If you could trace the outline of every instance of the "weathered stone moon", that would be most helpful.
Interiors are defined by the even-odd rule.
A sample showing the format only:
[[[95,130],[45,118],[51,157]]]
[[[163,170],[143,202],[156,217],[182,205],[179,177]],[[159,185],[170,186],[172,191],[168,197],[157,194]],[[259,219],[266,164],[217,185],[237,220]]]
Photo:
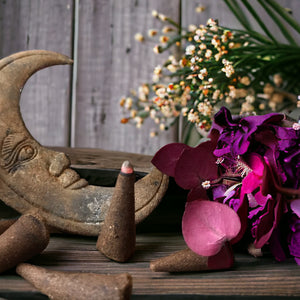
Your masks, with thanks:
[[[22,89],[29,77],[37,71],[46,67],[62,64],[71,64],[72,60],[61,54],[54,52],[42,50],[32,50],[17,53],[0,60],[0,199],[22,214],[35,211],[44,218],[46,223],[60,230],[72,233],[86,235],[98,235],[113,193],[113,188],[94,186],[90,185],[73,170],[69,169],[70,161],[64,153],[53,151],[42,146],[31,135],[25,125],[21,115],[19,103]],[[154,168],[149,174],[135,183],[135,207],[136,223],[140,222],[152,212],[164,195],[168,185],[168,177]]]

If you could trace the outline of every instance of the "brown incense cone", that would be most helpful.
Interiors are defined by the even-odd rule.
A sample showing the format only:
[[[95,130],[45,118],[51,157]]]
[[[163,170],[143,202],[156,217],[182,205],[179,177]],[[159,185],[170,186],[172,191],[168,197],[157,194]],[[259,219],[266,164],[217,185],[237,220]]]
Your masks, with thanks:
[[[11,225],[15,223],[17,219],[1,219],[0,222],[0,234],[1,234],[8,229]]]
[[[150,262],[150,270],[157,272],[193,272],[211,270],[216,270],[227,269],[233,266],[233,254],[230,245],[225,245],[218,254],[208,257],[198,255],[188,248],[180,251],[175,252],[168,256],[154,260],[155,261]]]
[[[125,161],[122,166],[121,171],[117,179],[116,185],[106,217],[97,240],[97,249],[110,259],[120,262],[125,262],[132,256],[135,250],[136,238],[135,211],[134,185],[135,181],[135,175],[131,164],[127,161]]]
[[[0,273],[5,271],[17,265],[18,263],[23,262],[31,258],[45,249],[49,242],[49,234],[43,222],[37,217],[30,215],[23,215],[0,236]]]
[[[127,273],[112,275],[107,275],[91,273],[67,272],[48,270],[44,268],[31,265],[23,262],[22,264],[18,265],[16,269],[17,273],[32,284],[39,290],[51,299],[63,300],[66,299],[78,300],[87,299],[91,300],[96,299],[114,300],[121,299],[130,299],[132,288],[132,279],[131,275]]]

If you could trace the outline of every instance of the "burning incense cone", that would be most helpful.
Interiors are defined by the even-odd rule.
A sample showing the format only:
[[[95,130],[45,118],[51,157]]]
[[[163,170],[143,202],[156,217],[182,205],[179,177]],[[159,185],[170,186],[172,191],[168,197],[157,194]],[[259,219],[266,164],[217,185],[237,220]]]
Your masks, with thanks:
[[[8,229],[11,225],[15,223],[17,219],[1,219],[0,222],[0,234],[1,234]]]
[[[29,259],[43,251],[47,246],[49,242],[49,234],[47,229],[42,221],[37,217],[30,215],[23,215],[0,236],[0,273],[5,271],[17,265],[18,263],[23,262]]]
[[[117,179],[114,193],[111,200],[111,203],[106,216],[97,241],[97,249],[110,259],[120,262],[125,262],[132,256],[135,250],[136,237],[135,214],[135,205],[134,190],[135,176],[133,168],[129,162],[125,161],[122,166],[121,171]]]
[[[154,260],[155,261],[150,262],[150,270],[157,272],[193,272],[211,270],[216,270],[227,269],[232,267],[234,261],[233,256],[232,250],[230,245],[224,245],[220,252],[213,256],[207,257],[198,255],[188,248],[180,251],[175,252],[168,256]]]
[[[112,275],[107,275],[91,273],[84,273],[66,272],[50,270],[40,267],[31,265],[23,262],[22,264],[18,265],[16,269],[17,273],[32,284],[39,290],[51,299],[58,300],[71,299],[76,300],[87,299],[91,300],[95,299],[117,300],[118,299],[130,299],[132,288],[132,279],[131,275],[127,273]]]

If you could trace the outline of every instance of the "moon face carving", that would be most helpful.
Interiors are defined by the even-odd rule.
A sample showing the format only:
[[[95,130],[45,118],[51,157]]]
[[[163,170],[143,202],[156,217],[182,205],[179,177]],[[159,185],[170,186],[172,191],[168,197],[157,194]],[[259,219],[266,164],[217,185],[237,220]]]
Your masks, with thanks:
[[[65,154],[48,149],[39,144],[31,135],[24,124],[19,108],[20,92],[29,77],[38,70],[50,66],[60,64],[68,64],[72,62],[68,57],[54,52],[42,50],[32,50],[18,53],[0,60],[0,199],[13,208],[21,213],[35,212],[43,217],[46,223],[61,230],[77,234],[98,236],[113,193],[113,188],[102,187],[89,185],[87,181],[79,176],[75,171],[70,168],[70,161]],[[168,186],[168,177],[155,169],[135,184],[135,208],[136,222],[139,222],[149,215],[161,200]]]
[[[18,167],[34,158],[37,154],[37,148],[33,141],[32,141],[27,138],[22,134],[10,134],[4,139],[1,153],[2,155],[2,159],[1,166],[5,169],[10,173],[13,173]]]

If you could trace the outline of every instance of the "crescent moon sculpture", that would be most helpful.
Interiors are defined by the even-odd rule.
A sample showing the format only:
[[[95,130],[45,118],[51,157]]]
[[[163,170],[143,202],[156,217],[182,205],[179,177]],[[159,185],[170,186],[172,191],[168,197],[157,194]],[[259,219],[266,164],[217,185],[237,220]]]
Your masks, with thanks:
[[[31,135],[25,125],[21,115],[19,103],[22,89],[29,77],[39,70],[50,66],[62,64],[73,64],[71,59],[59,53],[43,50],[33,50],[16,53],[0,60],[0,199],[8,205],[22,214],[29,213],[37,213],[45,220],[47,224],[60,230],[76,234],[94,236],[98,235],[106,214],[114,188],[95,186],[89,185],[86,180],[80,177],[74,170],[70,169],[70,162],[65,154],[48,149],[39,144]],[[141,221],[150,214],[160,201],[168,186],[168,177],[153,167],[150,173],[135,183],[135,215],[136,223]]]

